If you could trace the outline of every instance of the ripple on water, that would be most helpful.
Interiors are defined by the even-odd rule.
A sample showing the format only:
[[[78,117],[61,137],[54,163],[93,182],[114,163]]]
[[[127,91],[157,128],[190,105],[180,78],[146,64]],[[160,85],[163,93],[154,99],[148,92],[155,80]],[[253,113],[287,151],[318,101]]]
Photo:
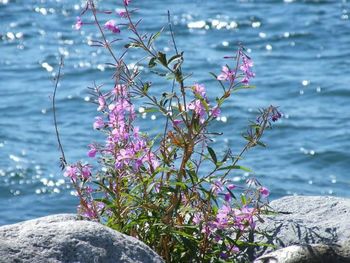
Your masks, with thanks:
[[[144,32],[155,32],[167,23],[166,9],[172,10],[177,46],[185,52],[185,72],[194,74],[188,85],[194,82],[205,82],[211,100],[216,98],[215,83],[207,72],[218,73],[227,60],[222,60],[241,42],[246,46],[254,60],[256,75],[254,82],[257,90],[237,92],[222,110],[222,114],[213,125],[213,131],[224,131],[224,137],[215,139],[219,146],[231,147],[238,152],[248,119],[255,119],[256,109],[276,103],[284,114],[283,120],[265,134],[268,148],[249,152],[244,161],[271,190],[273,198],[288,194],[331,194],[349,196],[347,175],[349,170],[349,121],[348,105],[350,76],[349,29],[349,4],[346,0],[341,2],[309,0],[257,1],[221,1],[219,6],[215,1],[202,1],[201,5],[185,0],[171,1],[151,0],[136,2],[137,15],[146,16],[142,23]],[[87,25],[80,33],[71,29],[79,12],[81,1],[23,1],[0,0],[0,13],[6,14],[0,22],[1,55],[0,60],[0,204],[7,211],[1,211],[0,224],[69,209],[74,209],[75,199],[71,197],[69,187],[58,168],[58,156],[52,123],[50,97],[52,93],[51,76],[56,71],[59,55],[65,56],[64,74],[57,98],[57,105],[60,128],[68,156],[74,161],[86,157],[86,145],[96,138],[91,127],[96,111],[95,106],[90,107],[92,100],[84,88],[95,82],[107,89],[113,82],[110,78],[111,69],[105,66],[105,62],[111,62],[104,50],[85,46],[97,37]],[[156,134],[155,123],[162,122],[162,116],[154,113],[147,113],[140,108],[141,129]],[[172,46],[165,32],[158,40],[157,45],[171,52]],[[169,82],[154,82],[152,93],[167,90]],[[108,1],[100,1],[106,8],[113,10],[120,7]],[[241,183],[246,176],[236,173],[231,179]],[[154,8],[148,9],[149,2]]]

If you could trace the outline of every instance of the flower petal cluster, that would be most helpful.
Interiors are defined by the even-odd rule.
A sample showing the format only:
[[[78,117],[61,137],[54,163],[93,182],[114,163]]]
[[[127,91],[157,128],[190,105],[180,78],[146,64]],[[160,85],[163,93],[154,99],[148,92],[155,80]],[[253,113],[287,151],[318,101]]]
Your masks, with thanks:
[[[211,117],[212,117],[216,118],[220,116],[221,112],[221,111],[218,105],[217,105],[212,108],[210,108],[210,104],[208,99],[206,95],[206,90],[204,85],[197,83],[193,85],[192,89],[193,93],[196,98],[196,99],[190,102],[187,107],[188,109],[193,111],[197,116],[202,124],[204,123],[208,113]]]
[[[80,30],[83,24],[83,23],[80,17],[77,17],[77,20],[75,25],[74,26],[76,30]]]
[[[255,77],[255,73],[253,73],[251,68],[253,67],[253,61],[246,55],[242,52],[241,53],[242,59],[242,63],[240,66],[240,70],[243,72],[244,76],[242,82],[243,84],[248,85],[251,78]]]
[[[91,177],[92,173],[92,169],[91,165],[78,163],[76,164],[72,164],[67,166],[65,170],[64,175],[65,177],[69,177],[73,182],[76,182],[78,180],[89,180]]]
[[[112,19],[110,20],[108,20],[104,25],[105,28],[110,31],[114,33],[120,33],[120,29],[116,23],[116,21]]]
[[[157,156],[151,150],[146,138],[140,134],[138,127],[134,127],[132,124],[136,117],[135,109],[129,99],[126,85],[121,84],[117,84],[111,92],[103,96],[99,97],[99,110],[104,109],[104,114],[107,118],[105,119],[101,116],[95,117],[94,128],[103,129],[107,132],[107,137],[105,146],[100,149],[99,152],[109,156],[114,164],[115,169],[119,170],[120,174],[126,174],[129,170],[129,174],[138,173],[141,167],[153,170],[159,166]],[[90,149],[88,155],[92,157],[96,155],[97,150],[94,145],[90,145]]]
[[[235,75],[234,71],[230,70],[228,66],[223,66],[222,69],[221,74],[217,76],[217,79],[221,81],[228,81],[233,82],[235,77]]]

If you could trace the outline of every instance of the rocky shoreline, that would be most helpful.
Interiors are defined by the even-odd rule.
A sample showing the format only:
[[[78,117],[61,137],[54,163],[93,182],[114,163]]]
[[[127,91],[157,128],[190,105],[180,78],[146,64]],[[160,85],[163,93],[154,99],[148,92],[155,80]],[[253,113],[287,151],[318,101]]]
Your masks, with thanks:
[[[70,214],[60,214],[40,218],[19,223],[0,227],[0,262],[9,263],[13,262],[86,263],[103,263],[116,262],[127,263],[132,262],[153,263],[164,262],[161,258],[141,241],[114,231],[100,224],[87,221],[77,220],[77,216]],[[259,230],[269,234],[260,241],[275,245],[275,249],[271,248],[260,249],[254,252],[255,263],[262,263],[277,262],[281,263],[336,262],[350,262],[350,199],[322,196],[288,196],[271,202],[271,207],[280,213],[263,217],[264,222],[258,225]]]
[[[269,234],[269,238],[261,240],[267,243],[275,245],[277,250],[274,251],[270,248],[257,252],[257,256],[262,256],[255,261],[255,263],[281,262],[286,263],[336,262],[350,262],[350,199],[327,196],[289,196],[275,200],[270,203],[271,207],[281,213],[270,216],[266,216],[263,218],[265,222],[258,226],[259,228]]]

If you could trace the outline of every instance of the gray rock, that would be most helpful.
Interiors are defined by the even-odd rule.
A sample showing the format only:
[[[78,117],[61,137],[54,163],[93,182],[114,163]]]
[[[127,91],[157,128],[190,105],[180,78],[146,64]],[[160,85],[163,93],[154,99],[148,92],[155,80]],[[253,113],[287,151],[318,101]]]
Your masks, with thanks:
[[[315,244],[311,245],[294,245],[283,248],[280,249],[262,256],[255,260],[254,263],[318,263],[322,262],[333,263],[345,263],[349,262],[349,258],[347,258],[341,255],[343,252],[339,250],[336,246],[332,246],[319,244]]]
[[[0,263],[6,263],[19,262],[24,263],[28,262],[43,263],[119,263],[159,263],[164,261],[157,254],[142,242],[132,237],[127,236],[95,222],[78,220],[75,215],[67,214],[60,214],[0,227]]]
[[[258,225],[259,229],[269,234],[261,241],[275,245],[277,249],[292,246],[292,247],[276,252],[280,256],[280,261],[256,261],[259,262],[303,262],[301,261],[289,261],[281,259],[287,254],[292,258],[297,255],[305,256],[310,261],[310,254],[319,255],[325,259],[329,254],[331,258],[337,256],[340,260],[335,262],[350,262],[350,199],[325,196],[289,196],[271,202],[270,206],[280,213],[276,215],[267,216],[263,217],[265,222]],[[264,248],[256,253],[257,256],[271,252],[273,248]],[[316,261],[319,262],[333,262],[331,261]],[[276,254],[271,255],[276,257]]]

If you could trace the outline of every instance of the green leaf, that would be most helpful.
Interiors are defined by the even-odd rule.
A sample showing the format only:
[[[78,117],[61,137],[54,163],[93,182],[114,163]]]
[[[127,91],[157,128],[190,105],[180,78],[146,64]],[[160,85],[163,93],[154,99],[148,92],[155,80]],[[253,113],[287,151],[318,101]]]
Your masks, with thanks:
[[[243,194],[241,194],[241,201],[243,206],[247,204],[247,200],[245,195]]]
[[[148,82],[144,83],[143,86],[142,91],[145,93],[147,93],[149,89],[151,86],[152,85]]]
[[[252,172],[252,170],[246,167],[238,165],[229,165],[231,166],[227,166],[219,168],[218,170],[228,170],[237,169],[242,170],[248,172]]]
[[[155,71],[152,70],[151,72],[154,73],[159,76],[164,77],[168,74],[166,73]]]
[[[151,108],[146,108],[144,111],[144,113],[151,113],[158,112],[158,109],[155,107],[149,107]]]
[[[212,148],[208,146],[207,148],[210,155],[215,165],[216,165],[217,161],[217,158],[215,152]]]
[[[250,86],[243,85],[241,86],[240,86],[234,89],[234,91],[236,91],[244,89],[255,89],[256,87],[257,86],[248,85]]]
[[[163,52],[158,52],[157,58],[160,63],[165,66],[169,65],[167,63],[167,61],[166,54],[162,53]]]
[[[140,43],[136,42],[132,42],[130,43],[125,45],[124,47],[127,48],[138,48],[142,46]]]
[[[259,146],[266,147],[266,144],[262,142],[258,141],[256,142]]]
[[[160,36],[164,29],[164,26],[160,31],[156,33],[151,35],[147,44],[148,47],[150,47],[155,40]]]
[[[229,150],[228,149],[225,153],[225,154],[221,162],[224,163],[225,163],[231,154],[231,151]]]
[[[156,57],[152,57],[149,62],[148,66],[150,67],[148,68],[152,68],[156,66],[156,62],[157,58]]]
[[[102,188],[108,193],[115,199],[116,197],[115,193],[113,191],[103,184],[97,181],[94,181],[92,182],[98,185]]]
[[[187,187],[185,183],[177,181],[176,183],[175,181],[175,186],[179,186],[180,187],[184,190],[188,188]]]
[[[172,80],[176,78],[176,76],[171,72],[170,72],[166,74],[166,79],[168,80]]]
[[[169,64],[174,61],[178,60],[182,60],[183,56],[183,51],[181,54],[177,54],[173,56],[168,60],[168,64]]]

